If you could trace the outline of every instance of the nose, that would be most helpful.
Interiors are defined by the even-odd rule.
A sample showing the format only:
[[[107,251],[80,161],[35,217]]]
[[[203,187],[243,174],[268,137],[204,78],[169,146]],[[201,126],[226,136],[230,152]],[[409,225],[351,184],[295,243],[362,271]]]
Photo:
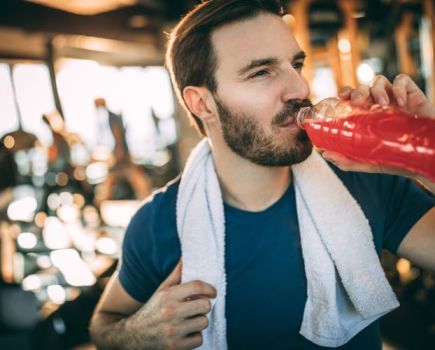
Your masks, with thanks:
[[[283,87],[281,97],[283,103],[296,99],[309,99],[310,91],[308,83],[301,73],[301,72],[292,67],[288,70],[283,83]]]

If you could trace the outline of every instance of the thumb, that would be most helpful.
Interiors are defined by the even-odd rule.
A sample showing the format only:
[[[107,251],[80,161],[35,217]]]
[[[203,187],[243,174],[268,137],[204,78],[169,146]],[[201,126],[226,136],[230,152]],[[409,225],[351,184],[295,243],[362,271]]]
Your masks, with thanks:
[[[173,270],[161,284],[159,288],[160,289],[167,288],[175,285],[180,284],[181,280],[182,265],[182,261],[181,258]]]
[[[346,100],[350,98],[351,93],[353,89],[349,86],[344,86],[346,87],[341,88],[338,94],[339,96],[342,100]]]

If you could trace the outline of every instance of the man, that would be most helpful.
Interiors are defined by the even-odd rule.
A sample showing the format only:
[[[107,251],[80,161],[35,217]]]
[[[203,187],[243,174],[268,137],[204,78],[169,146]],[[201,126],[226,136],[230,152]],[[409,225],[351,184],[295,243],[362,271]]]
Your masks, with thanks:
[[[126,137],[126,133],[123,122],[122,117],[114,113],[107,108],[106,99],[99,97],[94,100],[97,113],[97,127],[98,137],[97,141],[99,145],[107,146],[111,151],[113,148],[115,163],[128,162],[130,158]]]
[[[65,172],[70,175],[71,175],[73,171],[72,167],[70,146],[67,140],[67,134],[64,121],[62,117],[57,110],[56,110],[49,114],[44,114],[42,117],[43,122],[47,125],[50,130],[53,139],[53,143],[48,149],[48,162],[50,171],[56,173],[61,172]]]
[[[307,286],[296,213],[291,165],[304,161],[311,153],[313,147],[304,132],[295,126],[292,118],[299,109],[310,104],[308,85],[301,73],[305,56],[281,17],[280,7],[273,1],[261,0],[211,0],[201,4],[182,20],[172,34],[166,60],[177,92],[199,130],[208,139],[224,203],[225,222],[226,312],[226,336],[229,349],[322,349],[299,334],[307,294]],[[91,326],[91,334],[96,344],[103,349],[194,349],[203,343],[202,332],[209,327],[207,316],[217,295],[215,287],[203,281],[181,282],[182,261],[176,222],[176,200],[179,183],[177,179],[152,197],[133,218],[124,240],[123,258],[119,274],[114,275],[95,312]],[[377,252],[386,248],[412,260],[424,267],[435,270],[435,210],[433,201],[408,180],[398,176],[344,172],[332,166],[334,171],[362,207],[371,225]],[[387,104],[396,103],[408,112],[435,115],[435,109],[423,94],[407,76],[399,76],[393,84],[379,76],[370,87],[343,90],[342,97],[360,103],[370,99]],[[348,349],[381,349],[379,322],[373,322],[342,347]],[[347,170],[386,171],[349,160],[330,152],[324,154]],[[435,186],[426,179],[421,179],[434,192]],[[392,173],[400,170],[386,169]]]
[[[99,97],[94,100],[97,113],[97,129],[98,135],[97,140],[97,144],[108,148],[113,151],[113,164],[105,181],[96,187],[95,204],[99,207],[103,201],[111,199],[122,199],[129,198],[133,196],[138,199],[142,199],[149,195],[151,191],[151,181],[146,175],[141,167],[132,162],[128,147],[126,136],[126,132],[122,118],[122,116],[114,113],[107,108],[106,99]],[[121,187],[124,180],[130,185],[133,193],[130,193]]]

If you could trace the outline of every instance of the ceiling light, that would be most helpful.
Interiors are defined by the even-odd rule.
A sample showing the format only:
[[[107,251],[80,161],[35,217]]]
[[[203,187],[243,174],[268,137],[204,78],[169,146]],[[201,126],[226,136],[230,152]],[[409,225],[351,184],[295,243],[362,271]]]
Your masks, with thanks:
[[[136,4],[137,0],[26,0],[29,2],[37,3],[37,4],[80,15],[93,15],[117,9],[123,7],[131,6]]]

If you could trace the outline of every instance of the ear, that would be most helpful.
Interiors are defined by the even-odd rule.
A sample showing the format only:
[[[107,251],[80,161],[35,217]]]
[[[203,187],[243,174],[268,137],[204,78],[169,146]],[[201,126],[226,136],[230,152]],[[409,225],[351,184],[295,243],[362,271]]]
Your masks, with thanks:
[[[183,89],[183,97],[185,102],[191,113],[192,113],[204,122],[208,121],[214,118],[214,115],[212,107],[210,104],[210,93],[207,88],[203,87],[192,86],[188,86]]]

